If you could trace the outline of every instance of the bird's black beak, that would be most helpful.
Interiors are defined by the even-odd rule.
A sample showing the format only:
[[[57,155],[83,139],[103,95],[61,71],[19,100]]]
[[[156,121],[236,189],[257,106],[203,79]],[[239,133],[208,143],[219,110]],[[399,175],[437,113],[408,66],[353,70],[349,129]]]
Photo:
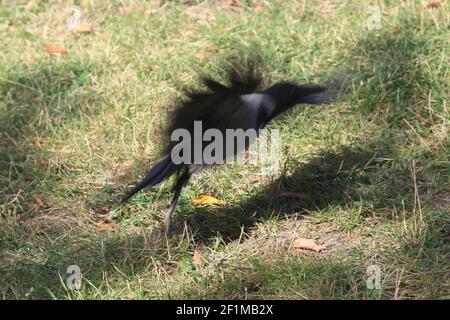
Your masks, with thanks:
[[[325,103],[329,103],[330,102],[326,94],[327,88],[323,86],[315,85],[302,85],[298,87],[296,94],[298,103],[317,104]]]

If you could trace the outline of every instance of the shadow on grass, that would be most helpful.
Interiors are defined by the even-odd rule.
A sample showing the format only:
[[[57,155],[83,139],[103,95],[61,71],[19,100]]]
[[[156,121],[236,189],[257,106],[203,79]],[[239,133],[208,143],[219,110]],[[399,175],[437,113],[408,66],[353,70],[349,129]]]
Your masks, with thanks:
[[[68,293],[63,290],[67,266],[78,265],[93,287],[87,285],[91,290],[107,291],[104,275],[118,273],[130,278],[146,269],[151,261],[155,261],[163,268],[173,268],[167,260],[175,261],[187,255],[190,262],[190,242],[179,241],[185,221],[194,233],[194,238],[197,243],[202,242],[209,245],[218,234],[227,242],[239,238],[242,226],[248,231],[256,223],[277,215],[281,217],[294,213],[314,212],[333,205],[349,205],[364,198],[364,205],[382,208],[386,201],[383,197],[387,189],[398,189],[397,201],[410,196],[409,185],[404,179],[410,179],[407,173],[396,170],[386,172],[382,181],[374,182],[374,175],[379,176],[389,163],[380,159],[392,156],[391,143],[386,139],[382,143],[378,141],[319,155],[306,164],[298,165],[290,176],[284,176],[264,188],[264,192],[259,193],[243,202],[230,207],[213,209],[209,208],[199,209],[191,207],[186,211],[178,212],[174,217],[175,236],[166,243],[162,229],[136,235],[122,235],[114,233],[94,234],[78,232],[74,237],[52,243],[47,242],[28,244],[18,243],[15,236],[5,234],[4,240],[11,246],[19,246],[25,252],[30,249],[35,250],[43,250],[44,261],[21,261],[16,259],[11,269],[3,271],[2,278],[8,280],[8,289],[2,289],[11,297],[17,296],[22,297],[29,293],[31,297],[67,297]],[[258,293],[256,283],[253,294],[271,295],[270,285],[278,281],[274,273],[268,273],[264,266],[254,265],[262,286],[267,286],[266,291]],[[343,278],[327,277],[327,282],[337,285],[336,290],[340,291],[351,290],[348,273],[343,272],[342,265],[326,269],[330,272],[340,272]],[[310,266],[306,265],[304,270],[292,263],[288,269],[291,275],[297,272],[306,272],[310,275],[319,276]],[[281,192],[301,192],[304,196],[299,199],[289,199],[273,196]],[[47,234],[50,239],[56,239],[65,230],[38,230]],[[333,292],[326,293],[327,288],[323,287],[320,291],[310,293],[326,297]],[[162,296],[156,292],[146,292],[144,296],[156,298]],[[249,286],[255,278],[240,279]],[[395,182],[388,177],[396,174]],[[229,286],[237,285],[235,281],[231,281]],[[219,289],[222,295],[227,288]],[[29,291],[33,286],[33,293]],[[375,204],[378,199],[381,203]]]
[[[185,219],[200,239],[207,239],[218,234],[231,240],[240,236],[241,228],[248,229],[256,222],[271,217],[322,210],[330,206],[341,205],[349,206],[354,202],[361,202],[364,208],[380,212],[385,208],[402,207],[402,200],[409,206],[412,194],[410,164],[400,162],[395,146],[402,138],[402,132],[394,129],[406,126],[404,120],[416,121],[417,115],[427,117],[428,113],[419,102],[425,100],[432,88],[418,59],[427,49],[427,43],[425,38],[416,34],[406,22],[398,28],[380,33],[371,33],[348,52],[348,69],[344,74],[353,74],[355,83],[353,94],[349,92],[344,98],[352,100],[356,113],[374,120],[380,125],[378,137],[364,138],[348,147],[342,147],[335,152],[326,151],[311,159],[308,164],[289,164],[296,168],[292,174],[281,177],[270,185],[265,187],[263,192],[235,206],[228,206],[222,209],[200,208],[191,209],[175,216],[175,220],[180,226]],[[277,196],[280,192],[294,192],[303,194],[300,199],[288,199]]]
[[[448,89],[444,83],[439,82],[440,79],[445,78],[445,74],[436,70],[436,74],[432,74],[430,70],[430,57],[434,52],[438,57],[446,47],[444,43],[437,45],[426,35],[420,31],[420,23],[417,18],[406,16],[398,25],[387,30],[385,29],[369,32],[368,36],[360,41],[348,52],[347,63],[348,72],[355,75],[355,83],[359,82],[350,98],[356,107],[357,111],[370,118],[377,116],[383,120],[385,124],[395,127],[405,126],[404,119],[426,126],[433,124],[433,115],[430,115],[430,107],[440,114],[444,111],[440,108],[442,102],[448,98]],[[446,38],[445,31],[441,29],[442,38]],[[429,106],[429,98],[432,98],[433,104]]]
[[[401,207],[403,202],[409,205],[412,194],[412,188],[410,171],[408,167],[403,168],[395,164],[395,157],[394,144],[388,137],[380,137],[380,140],[362,142],[348,147],[342,147],[337,152],[326,151],[309,160],[307,164],[290,164],[289,167],[294,168],[292,173],[284,175],[264,188],[261,192],[243,202],[222,208],[193,208],[177,213],[174,217],[174,224],[179,226],[184,225],[185,219],[192,229],[198,240],[207,240],[219,234],[226,240],[230,241],[240,237],[242,229],[249,230],[255,223],[271,217],[281,217],[295,213],[309,213],[335,206],[350,206],[357,201],[369,211],[381,213],[386,208]],[[292,198],[279,196],[283,193],[296,193],[297,197]]]
[[[47,204],[43,202],[37,204],[32,195],[45,193],[51,195],[53,188],[58,186],[64,178],[64,168],[55,168],[51,163],[52,151],[43,148],[43,141],[47,136],[51,136],[64,122],[77,121],[86,111],[86,107],[93,98],[91,94],[84,91],[89,79],[89,66],[76,62],[53,63],[49,62],[31,66],[23,65],[10,66],[0,77],[0,233],[21,222],[27,222],[30,217],[51,214],[48,210],[42,210]],[[0,249],[8,246],[7,241],[0,241]]]
[[[71,120],[73,116],[83,114],[77,107],[84,103],[87,95],[83,90],[83,86],[89,85],[89,78],[90,66],[81,63],[67,62],[59,64],[52,63],[27,67],[18,65],[10,68],[7,72],[7,77],[0,79],[0,93],[3,102],[2,111],[0,115],[2,126],[2,133],[14,137],[21,137],[30,123],[35,125],[37,130],[42,129],[48,129],[52,126],[56,126],[66,119]],[[43,112],[48,114],[50,122],[40,123],[35,120]]]
[[[31,66],[12,66],[6,73],[6,77],[0,79],[0,176],[2,187],[0,191],[0,200],[6,202],[17,195],[19,191],[27,191],[39,185],[48,176],[49,165],[44,161],[51,156],[51,152],[42,148],[42,140],[47,135],[52,135],[63,123],[77,121],[82,115],[90,112],[89,105],[97,98],[94,93],[88,92],[89,76],[90,67],[81,63],[64,62],[59,64],[53,63]],[[41,185],[41,189],[47,189],[46,187]],[[57,172],[52,176],[58,176]]]
[[[42,276],[42,282],[48,277],[50,268],[45,264],[38,264],[16,261],[9,266],[10,257],[5,254],[9,249],[20,255],[25,252],[52,250],[59,250],[50,244],[53,240],[66,233],[66,221],[59,221],[55,216],[57,210],[45,207],[46,203],[37,203],[33,198],[33,194],[52,193],[66,176],[64,168],[55,168],[51,166],[51,151],[42,148],[42,139],[52,135],[63,123],[76,121],[87,113],[94,112],[89,108],[98,97],[88,89],[90,66],[77,62],[68,62],[56,63],[50,62],[31,66],[21,65],[11,66],[0,76],[0,256],[0,296],[15,297],[14,286],[17,286],[17,294],[24,294],[30,290],[36,279]],[[44,216],[52,221],[48,225],[36,224],[40,229],[36,232],[29,226]],[[42,241],[42,237],[47,238],[50,242]],[[33,238],[36,233],[41,235]],[[35,291],[38,286],[34,285]],[[27,287],[26,291],[21,290]]]

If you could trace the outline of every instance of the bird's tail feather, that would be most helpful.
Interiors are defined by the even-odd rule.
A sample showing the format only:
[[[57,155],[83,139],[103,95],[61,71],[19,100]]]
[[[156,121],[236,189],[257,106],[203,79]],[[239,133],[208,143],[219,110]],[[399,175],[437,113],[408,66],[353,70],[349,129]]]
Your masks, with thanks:
[[[157,164],[153,167],[141,181],[136,184],[134,188],[130,190],[124,198],[123,197],[122,203],[126,202],[130,198],[135,194],[144,188],[148,186],[150,187],[158,184],[162,181],[174,174],[176,170],[176,165],[172,162],[169,154],[160,159]]]

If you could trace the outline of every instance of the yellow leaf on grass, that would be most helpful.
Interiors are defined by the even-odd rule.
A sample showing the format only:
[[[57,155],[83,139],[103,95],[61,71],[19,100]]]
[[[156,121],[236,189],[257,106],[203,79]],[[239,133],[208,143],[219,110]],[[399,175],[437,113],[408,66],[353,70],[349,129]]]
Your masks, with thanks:
[[[223,201],[208,195],[202,195],[194,197],[191,200],[193,204],[201,205],[218,204],[224,204],[224,202]]]
[[[298,238],[294,240],[292,244],[292,248],[297,249],[304,249],[313,250],[318,252],[324,249],[326,247],[322,245],[318,245],[313,239],[299,238]]]
[[[199,251],[197,250],[195,250],[193,256],[193,264],[198,266],[201,265],[201,256]]]

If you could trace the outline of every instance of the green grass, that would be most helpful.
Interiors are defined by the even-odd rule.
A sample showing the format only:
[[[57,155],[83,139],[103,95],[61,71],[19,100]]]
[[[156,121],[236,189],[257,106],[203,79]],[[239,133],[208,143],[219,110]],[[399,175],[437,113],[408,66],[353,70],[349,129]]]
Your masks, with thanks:
[[[428,9],[425,1],[377,2],[382,11],[382,29],[367,31],[367,3],[359,1],[203,1],[103,1],[79,2],[83,11],[82,20],[94,24],[94,33],[73,34],[66,27],[68,4],[35,1],[6,4],[0,8],[0,151],[0,297],[7,299],[130,299],[236,298],[253,299],[449,299],[450,162],[449,123],[449,8],[446,2],[436,9]],[[257,165],[229,165],[206,170],[194,177],[183,193],[173,221],[174,233],[168,237],[163,234],[162,220],[171,196],[170,181],[151,191],[140,193],[125,207],[117,207],[122,194],[157,160],[169,109],[183,97],[182,90],[199,86],[198,73],[223,78],[223,57],[237,56],[243,61],[252,53],[258,53],[265,65],[263,72],[265,85],[284,78],[300,82],[325,82],[333,76],[352,80],[345,94],[332,106],[296,107],[269,125],[281,130],[283,145],[281,174],[271,179],[260,175]],[[71,265],[79,265],[84,276],[79,293],[65,288],[66,268]],[[327,247],[319,252],[292,249],[291,242],[298,237],[311,238]],[[190,197],[207,193],[226,201],[224,206],[200,207],[191,204]],[[381,289],[369,290],[366,285],[368,265],[379,265],[382,272]],[[69,52],[58,57],[44,52],[45,45],[63,44]],[[280,197],[283,192],[302,192],[301,198]],[[193,263],[194,250],[201,254],[201,265]]]

